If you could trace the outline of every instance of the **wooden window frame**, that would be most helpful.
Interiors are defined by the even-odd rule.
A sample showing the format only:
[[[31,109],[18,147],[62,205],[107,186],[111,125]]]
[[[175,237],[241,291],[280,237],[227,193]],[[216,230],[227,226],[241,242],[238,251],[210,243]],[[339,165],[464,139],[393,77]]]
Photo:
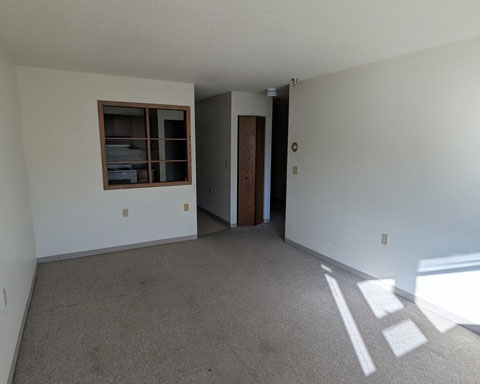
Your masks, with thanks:
[[[131,102],[125,102],[98,100],[97,102],[98,108],[101,148],[103,179],[104,190],[128,189],[137,188],[145,188],[170,186],[192,185],[191,148],[191,134],[190,111],[190,106],[158,104]],[[110,185],[108,179],[108,166],[106,150],[106,141],[104,119],[104,106],[113,107],[129,107],[146,109],[145,110],[146,137],[141,139],[146,139],[147,153],[147,160],[143,161],[130,161],[127,163],[146,163],[148,172],[148,183],[130,184],[118,184]],[[186,137],[187,147],[187,167],[188,179],[184,181],[153,182],[152,177],[152,163],[163,162],[176,162],[185,160],[151,160],[151,141],[150,132],[149,109],[179,110],[185,112]]]

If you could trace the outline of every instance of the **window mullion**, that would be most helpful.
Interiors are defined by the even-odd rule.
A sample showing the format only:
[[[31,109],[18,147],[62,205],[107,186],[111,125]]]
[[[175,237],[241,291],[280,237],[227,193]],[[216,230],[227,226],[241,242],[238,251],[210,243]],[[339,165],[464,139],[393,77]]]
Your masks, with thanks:
[[[147,144],[147,155],[148,173],[149,183],[152,184],[153,182],[152,165],[151,158],[151,154],[150,133],[150,128],[149,113],[149,109],[147,106],[145,110],[146,117],[145,121],[146,121]]]

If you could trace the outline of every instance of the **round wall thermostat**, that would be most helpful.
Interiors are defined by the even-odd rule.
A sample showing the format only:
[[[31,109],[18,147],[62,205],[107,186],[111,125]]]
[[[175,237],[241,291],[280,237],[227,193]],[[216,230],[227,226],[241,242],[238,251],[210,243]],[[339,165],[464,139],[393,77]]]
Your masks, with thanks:
[[[298,149],[298,144],[299,143],[296,142],[292,143],[291,148],[293,152],[296,152]]]

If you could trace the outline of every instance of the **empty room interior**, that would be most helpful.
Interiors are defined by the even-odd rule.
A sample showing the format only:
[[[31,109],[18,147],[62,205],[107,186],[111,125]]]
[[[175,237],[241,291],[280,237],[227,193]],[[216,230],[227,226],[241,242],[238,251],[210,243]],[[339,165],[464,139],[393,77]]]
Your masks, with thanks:
[[[234,383],[238,384],[393,383],[480,383],[480,2],[476,0],[363,1],[143,0],[0,0],[0,384],[79,383]]]

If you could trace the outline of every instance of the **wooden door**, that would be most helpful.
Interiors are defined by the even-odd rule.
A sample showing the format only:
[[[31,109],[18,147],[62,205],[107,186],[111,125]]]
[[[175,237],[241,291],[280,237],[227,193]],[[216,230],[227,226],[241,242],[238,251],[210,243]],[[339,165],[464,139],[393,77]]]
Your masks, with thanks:
[[[238,226],[249,226],[258,224],[263,221],[264,156],[265,128],[265,118],[261,117],[247,116],[240,116],[238,122]]]
[[[263,213],[264,191],[264,167],[265,145],[265,117],[256,117],[256,146],[255,161],[256,165],[255,170],[255,225],[259,224],[263,222]]]

